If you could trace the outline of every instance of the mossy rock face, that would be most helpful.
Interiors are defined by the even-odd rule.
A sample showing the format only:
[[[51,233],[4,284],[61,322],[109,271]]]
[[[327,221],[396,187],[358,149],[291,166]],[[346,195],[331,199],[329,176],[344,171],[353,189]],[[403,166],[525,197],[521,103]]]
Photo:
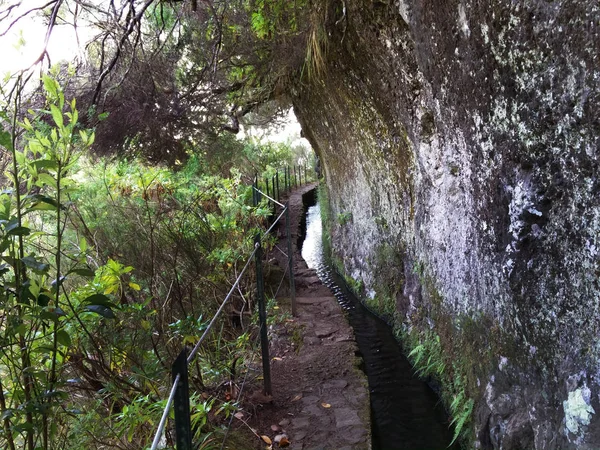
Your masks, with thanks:
[[[481,448],[600,449],[600,285],[600,192],[599,47],[598,6],[586,0],[514,2],[508,0],[427,2],[423,0],[384,2],[348,0],[331,2],[324,24],[328,38],[325,69],[319,79],[299,79],[292,101],[306,135],[319,153],[326,181],[329,242],[334,257],[347,275],[358,282],[370,305],[393,318],[397,330],[436,331],[443,349],[457,353],[471,397],[476,400],[470,425],[474,443]]]

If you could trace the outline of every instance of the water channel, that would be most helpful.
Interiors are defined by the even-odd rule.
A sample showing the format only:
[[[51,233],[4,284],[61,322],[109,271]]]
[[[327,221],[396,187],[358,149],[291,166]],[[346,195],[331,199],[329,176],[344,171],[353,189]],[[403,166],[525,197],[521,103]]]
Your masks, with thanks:
[[[440,402],[439,398],[430,386],[415,376],[412,367],[395,339],[391,329],[385,322],[367,310],[349,290],[342,279],[328,265],[323,254],[321,217],[318,205],[309,206],[314,201],[314,192],[305,196],[305,207],[309,205],[303,234],[302,255],[308,266],[316,270],[323,283],[331,290],[346,313],[350,324],[353,328],[368,380],[370,390],[373,446],[373,450],[427,450],[458,449],[458,446],[448,447],[453,437],[448,424],[448,417]]]

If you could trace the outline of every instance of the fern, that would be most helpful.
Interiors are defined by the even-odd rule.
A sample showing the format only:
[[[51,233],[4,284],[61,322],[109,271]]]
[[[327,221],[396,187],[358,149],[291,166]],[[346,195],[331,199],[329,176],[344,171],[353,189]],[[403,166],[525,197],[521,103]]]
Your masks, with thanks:
[[[472,411],[474,403],[473,399],[469,399],[463,406],[462,410],[459,414],[455,415],[452,421],[451,420],[451,425],[454,425],[454,435],[452,440],[449,446],[452,446],[461,433],[465,424],[469,421]],[[464,398],[464,394],[461,392],[455,399],[452,403],[453,406],[458,397]]]
[[[425,353],[425,345],[421,344],[417,346],[409,353],[409,358],[413,358],[414,357],[413,363],[416,367],[423,357]]]

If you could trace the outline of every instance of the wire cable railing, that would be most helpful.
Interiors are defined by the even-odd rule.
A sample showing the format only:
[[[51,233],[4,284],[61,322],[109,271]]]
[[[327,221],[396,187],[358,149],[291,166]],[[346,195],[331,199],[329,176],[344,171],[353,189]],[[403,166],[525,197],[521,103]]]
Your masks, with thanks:
[[[265,198],[275,213],[276,205],[282,209],[278,216],[264,233],[255,236],[254,247],[241,271],[198,341],[188,355],[185,346],[172,367],[173,380],[165,406],[150,449],[154,450],[158,449],[167,424],[171,408],[175,404],[175,429],[177,450],[192,450],[192,435],[189,410],[189,404],[188,367],[197,355],[202,344],[212,329],[248,270],[253,260],[255,261],[257,292],[259,307],[260,337],[263,369],[264,393],[271,395],[270,367],[267,332],[264,287],[264,281],[262,271],[262,242],[281,221],[284,216],[286,221],[287,254],[277,246],[278,250],[286,256],[287,264],[282,278],[275,294],[276,297],[287,274],[289,274],[292,315],[296,316],[295,284],[293,270],[293,260],[288,203],[281,203],[280,176],[278,171],[271,179],[265,178],[264,189],[260,189],[257,175],[252,186],[254,207],[258,206],[261,198]],[[288,192],[302,184],[302,167],[285,168],[283,179],[284,192]],[[232,423],[231,418],[221,448],[224,446]],[[304,166],[304,182],[308,182],[307,169]],[[242,398],[240,389],[237,402]]]

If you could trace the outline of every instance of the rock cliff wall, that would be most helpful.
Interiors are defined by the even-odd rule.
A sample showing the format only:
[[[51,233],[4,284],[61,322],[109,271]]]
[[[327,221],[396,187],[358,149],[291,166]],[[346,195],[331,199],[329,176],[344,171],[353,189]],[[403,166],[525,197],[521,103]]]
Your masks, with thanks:
[[[323,39],[317,51],[325,61],[312,78],[303,77],[293,92],[294,107],[306,134],[321,158],[329,198],[331,247],[347,274],[360,283],[370,305],[394,320],[404,335],[423,339],[431,335],[439,337],[448,372],[475,403],[467,440],[479,448],[600,449],[600,182],[599,178],[600,112],[600,3],[596,0],[531,1],[333,0],[321,14]]]

